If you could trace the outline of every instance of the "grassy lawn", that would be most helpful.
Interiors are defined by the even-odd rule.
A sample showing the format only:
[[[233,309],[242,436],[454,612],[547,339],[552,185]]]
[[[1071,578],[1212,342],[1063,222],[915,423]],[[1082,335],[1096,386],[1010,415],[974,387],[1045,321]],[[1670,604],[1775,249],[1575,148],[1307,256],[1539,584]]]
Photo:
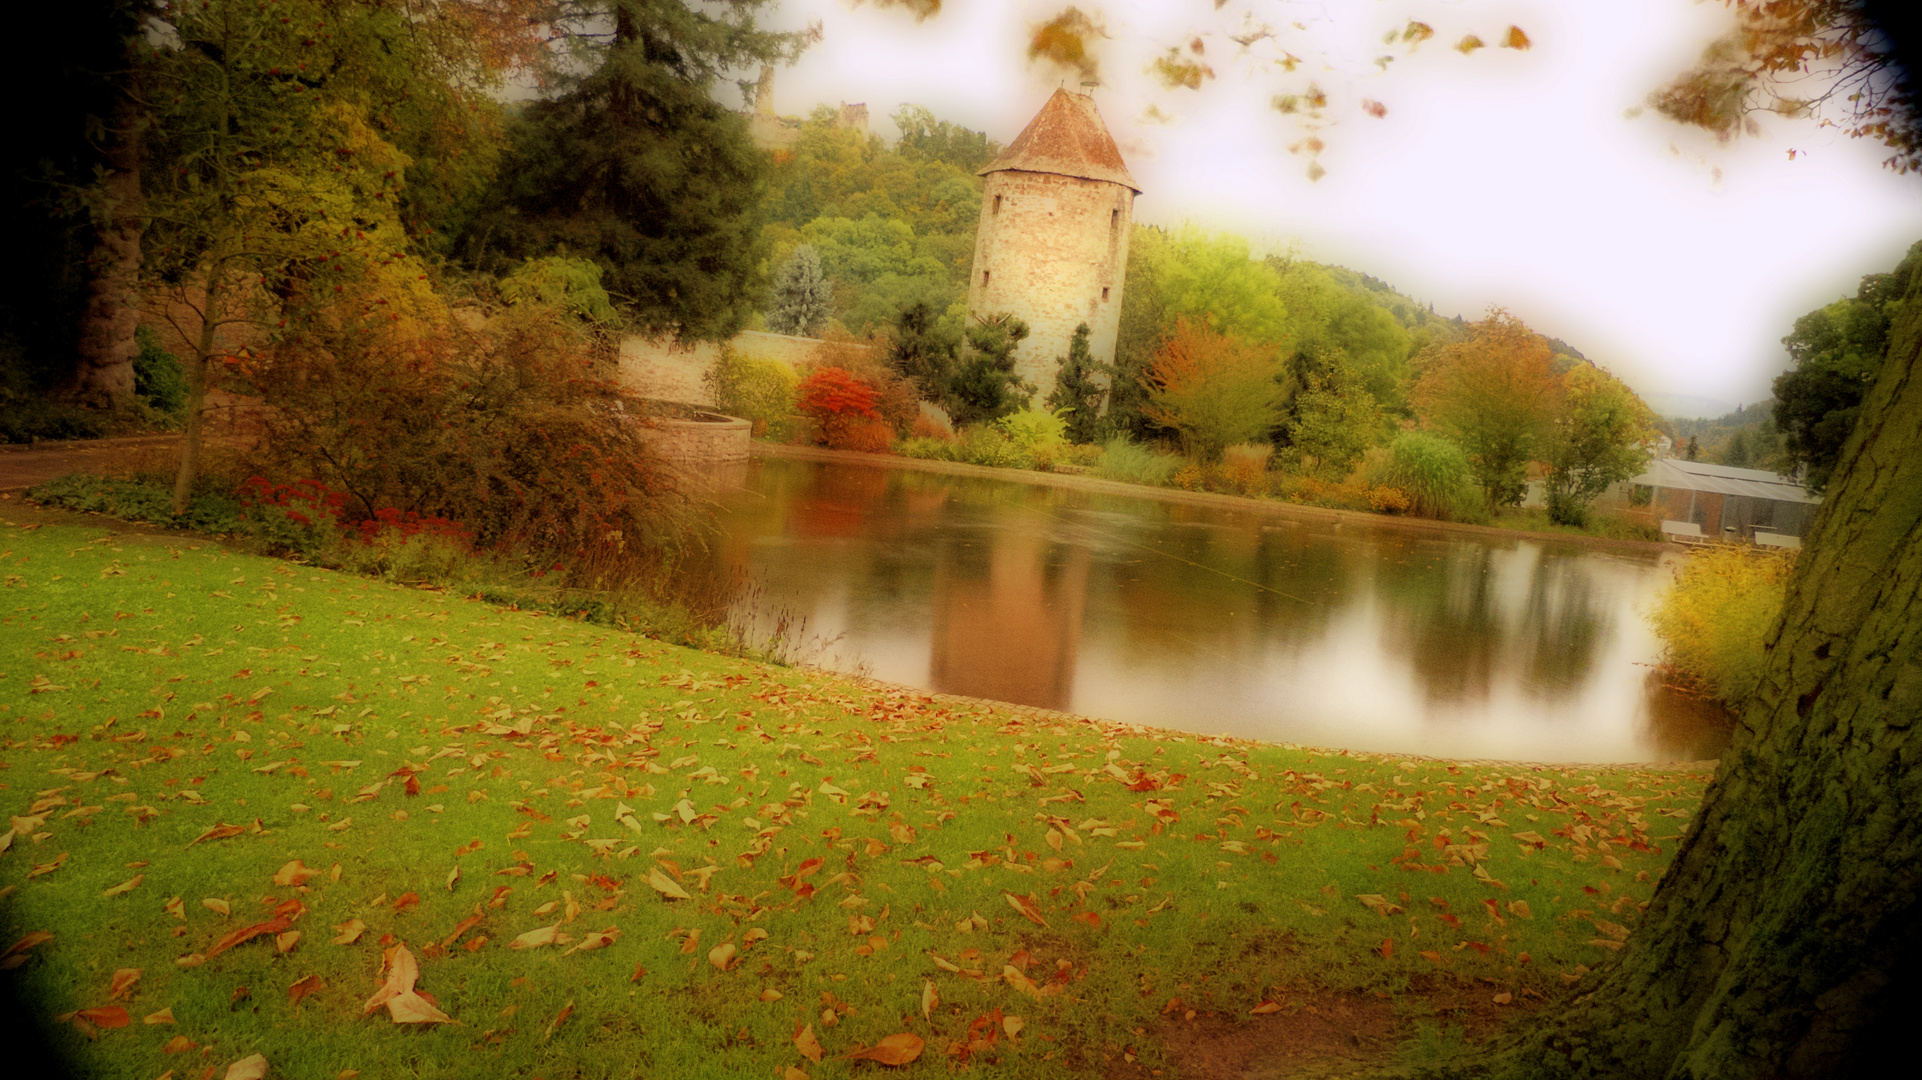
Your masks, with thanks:
[[[1698,773],[1455,763],[1280,747],[1093,722],[920,694],[673,647],[642,637],[231,552],[203,541],[7,525],[0,535],[0,797],[13,824],[0,860],[0,973],[49,1025],[50,1038],[90,1076],[220,1078],[232,1061],[263,1054],[274,1077],[835,1077],[889,1070],[852,1052],[920,1052],[900,1073],[947,1072],[959,1062],[981,1076],[1210,1075],[1209,1046],[1339,1056],[1433,1053],[1571,989],[1633,925],[1708,778]]]

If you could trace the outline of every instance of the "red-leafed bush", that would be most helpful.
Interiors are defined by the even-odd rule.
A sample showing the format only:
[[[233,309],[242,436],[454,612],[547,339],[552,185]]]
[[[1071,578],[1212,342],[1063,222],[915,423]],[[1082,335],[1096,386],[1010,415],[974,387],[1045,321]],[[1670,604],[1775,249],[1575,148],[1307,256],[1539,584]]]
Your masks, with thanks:
[[[871,453],[885,453],[890,450],[894,441],[893,427],[883,420],[852,424],[838,448]]]
[[[825,445],[839,449],[857,449],[852,445],[856,430],[878,424],[886,426],[875,406],[878,395],[874,388],[839,367],[823,367],[816,370],[800,383],[797,389],[799,409],[820,424]],[[871,443],[874,437],[868,434],[863,441]]]

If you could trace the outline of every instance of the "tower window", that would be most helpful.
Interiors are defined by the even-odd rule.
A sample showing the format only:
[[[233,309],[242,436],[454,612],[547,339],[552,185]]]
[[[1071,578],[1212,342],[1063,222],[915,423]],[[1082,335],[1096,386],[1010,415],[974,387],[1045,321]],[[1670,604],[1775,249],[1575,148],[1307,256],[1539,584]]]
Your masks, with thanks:
[[[1114,208],[1111,212],[1111,231],[1118,231],[1119,221],[1119,210]]]
[[[1001,208],[1003,196],[998,193],[994,198],[992,212],[994,214],[998,214]]]
[[[989,283],[990,277],[990,272],[984,269],[982,276],[982,284],[985,288]]]
[[[1108,301],[1110,296],[1110,287],[1103,287],[1101,291],[1101,300],[1104,302]]]

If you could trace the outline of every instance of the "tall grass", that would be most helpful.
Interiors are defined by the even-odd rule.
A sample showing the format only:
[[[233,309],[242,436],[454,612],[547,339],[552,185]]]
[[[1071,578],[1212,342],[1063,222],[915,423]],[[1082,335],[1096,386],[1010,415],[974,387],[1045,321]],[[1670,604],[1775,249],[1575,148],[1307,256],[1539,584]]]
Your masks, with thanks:
[[[1793,554],[1766,553],[1738,547],[1718,548],[1692,553],[1647,618],[1664,642],[1666,663],[1679,678],[1733,706],[1739,704],[1756,687],[1764,667],[1764,640],[1782,608],[1788,578],[1795,562]]]
[[[1364,471],[1369,484],[1394,488],[1408,496],[1410,514],[1446,521],[1478,521],[1487,517],[1483,497],[1473,478],[1466,452],[1450,441],[1433,434],[1413,431],[1400,433],[1384,452],[1372,452]]]
[[[1183,466],[1184,460],[1178,455],[1162,453],[1134,443],[1122,436],[1107,442],[1094,465],[1094,473],[1104,478],[1127,482],[1160,486],[1168,483]]]

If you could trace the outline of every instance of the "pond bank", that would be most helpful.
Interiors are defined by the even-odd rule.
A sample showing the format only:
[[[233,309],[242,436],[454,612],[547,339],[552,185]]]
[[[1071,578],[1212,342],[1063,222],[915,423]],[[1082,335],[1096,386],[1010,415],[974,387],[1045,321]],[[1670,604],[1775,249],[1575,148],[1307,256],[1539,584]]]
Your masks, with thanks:
[[[1000,480],[1061,489],[1127,496],[1175,504],[1243,511],[1281,519],[1352,524],[1430,534],[1563,542],[1618,551],[1658,553],[1678,550],[1676,545],[1667,542],[1618,539],[1557,532],[1515,530],[1496,527],[1308,506],[1274,500],[1149,486],[1080,475],[1053,473],[755,441],[752,456],[837,463]]]

